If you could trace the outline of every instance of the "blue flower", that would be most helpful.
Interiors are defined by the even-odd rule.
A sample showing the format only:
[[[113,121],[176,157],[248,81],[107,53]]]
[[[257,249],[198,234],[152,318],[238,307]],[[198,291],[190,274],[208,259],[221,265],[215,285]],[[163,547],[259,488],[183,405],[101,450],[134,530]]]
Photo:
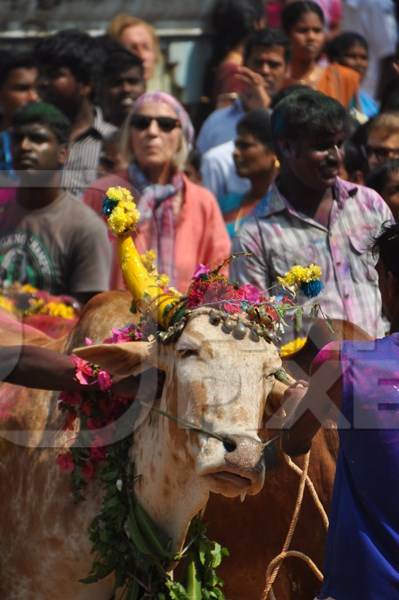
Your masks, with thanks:
[[[301,290],[304,294],[305,295],[310,298],[315,297],[320,293],[323,288],[323,283],[319,280],[312,280],[314,281],[307,282],[303,282],[300,287]]]
[[[110,198],[105,197],[103,201],[103,205],[102,209],[104,216],[108,217],[112,212],[114,208],[118,205],[118,202],[114,200],[108,199]]]

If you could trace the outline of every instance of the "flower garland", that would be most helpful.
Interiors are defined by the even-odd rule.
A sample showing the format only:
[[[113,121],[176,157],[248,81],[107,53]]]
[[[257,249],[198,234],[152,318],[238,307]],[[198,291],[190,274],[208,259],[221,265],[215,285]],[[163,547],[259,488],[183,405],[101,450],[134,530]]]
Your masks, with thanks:
[[[0,290],[0,307],[21,318],[33,315],[46,315],[55,317],[59,317],[70,320],[78,317],[78,307],[76,301],[72,298],[68,296],[55,296],[43,290],[39,290],[28,284],[23,285],[15,283]]]
[[[171,541],[157,526],[134,498],[133,488],[134,476],[128,456],[133,439],[132,435],[112,444],[112,429],[107,439],[96,431],[115,422],[131,404],[132,399],[120,398],[111,392],[112,380],[107,372],[77,356],[73,356],[76,380],[90,389],[97,385],[101,391],[82,394],[61,393],[58,406],[65,415],[64,429],[77,430],[77,419],[80,425],[75,442],[69,450],[60,454],[56,460],[60,469],[71,474],[73,491],[77,500],[82,500],[84,487],[95,477],[100,481],[104,491],[101,508],[89,527],[89,536],[95,557],[90,574],[81,582],[91,584],[115,572],[115,591],[121,587],[125,598],[134,598],[190,600],[197,597],[225,600],[221,588],[223,583],[216,573],[216,569],[228,552],[217,543],[209,540],[203,523],[197,517],[191,524],[186,549],[177,556],[170,551]],[[108,342],[115,343],[122,341],[143,339],[143,334],[137,326],[129,325],[120,330],[113,330]],[[186,562],[187,576],[185,584],[173,581],[169,572],[170,564],[178,560]],[[92,340],[86,339],[86,343],[90,344]]]

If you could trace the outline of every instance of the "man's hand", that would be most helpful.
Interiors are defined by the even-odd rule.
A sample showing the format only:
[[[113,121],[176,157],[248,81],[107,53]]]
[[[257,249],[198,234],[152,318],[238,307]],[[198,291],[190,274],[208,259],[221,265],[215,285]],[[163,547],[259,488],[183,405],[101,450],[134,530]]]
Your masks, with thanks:
[[[295,422],[296,410],[298,406],[308,390],[308,382],[302,380],[298,380],[286,389],[283,398],[283,404],[288,416],[284,425],[284,430],[281,437],[281,445],[283,452],[291,456],[295,456],[307,453],[311,446],[311,441],[306,440],[303,444],[298,444],[297,440],[293,445],[290,435],[290,430]]]
[[[246,88],[241,94],[241,98],[245,108],[248,111],[262,108],[265,109],[269,108],[271,103],[271,99],[268,93],[264,79],[261,75],[244,66],[241,66],[236,74],[236,78],[245,84]]]

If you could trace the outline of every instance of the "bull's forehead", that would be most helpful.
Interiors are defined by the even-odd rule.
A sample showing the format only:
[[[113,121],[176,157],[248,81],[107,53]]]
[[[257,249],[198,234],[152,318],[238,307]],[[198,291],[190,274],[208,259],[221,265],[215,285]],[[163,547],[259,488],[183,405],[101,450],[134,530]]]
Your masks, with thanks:
[[[188,322],[176,346],[177,351],[187,348],[200,349],[204,355],[209,355],[209,358],[216,358],[241,355],[259,363],[263,363],[272,371],[281,367],[281,360],[276,346],[262,338],[255,342],[249,335],[250,329],[248,328],[245,336],[242,340],[237,339],[232,335],[223,331],[221,324],[217,325],[210,323],[208,314],[200,314],[196,315],[195,312]]]

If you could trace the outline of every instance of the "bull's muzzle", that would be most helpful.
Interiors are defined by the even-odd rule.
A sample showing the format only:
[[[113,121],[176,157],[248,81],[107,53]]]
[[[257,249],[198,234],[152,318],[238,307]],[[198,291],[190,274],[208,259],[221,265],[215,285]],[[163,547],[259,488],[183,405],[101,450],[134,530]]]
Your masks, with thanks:
[[[209,474],[215,482],[216,489],[211,490],[224,495],[231,496],[241,495],[244,492],[252,495],[258,493],[263,485],[264,477],[263,445],[259,439],[243,435],[225,435],[223,444],[225,452],[224,457],[224,464],[220,466]]]

